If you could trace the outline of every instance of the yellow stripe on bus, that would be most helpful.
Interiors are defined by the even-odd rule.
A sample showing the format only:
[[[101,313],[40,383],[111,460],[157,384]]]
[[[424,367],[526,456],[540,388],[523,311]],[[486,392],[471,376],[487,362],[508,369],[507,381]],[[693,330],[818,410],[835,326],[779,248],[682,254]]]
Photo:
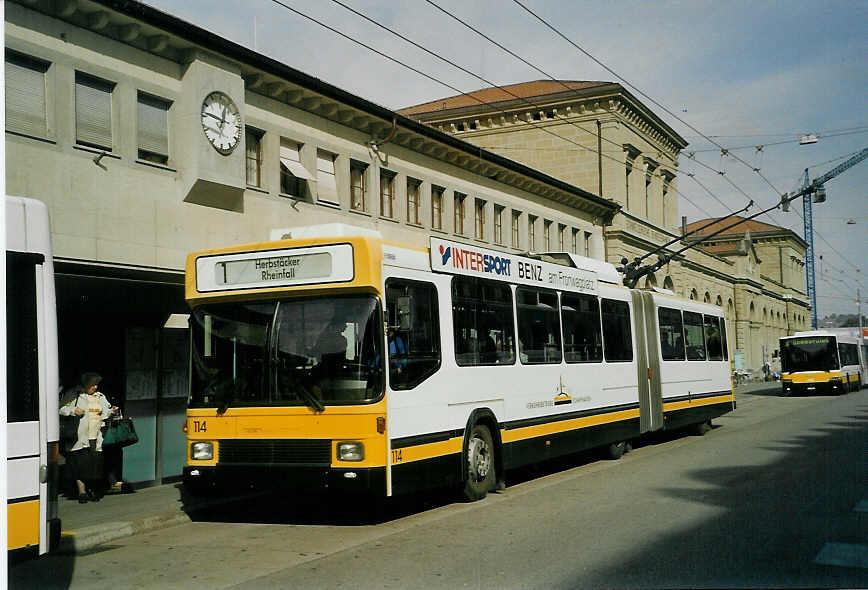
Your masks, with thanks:
[[[536,437],[560,433],[573,430],[631,419],[639,417],[639,408],[632,409],[554,422],[502,431],[502,439],[504,443],[509,443]]]
[[[462,452],[463,437],[454,437],[447,440],[422,444],[393,450],[393,464],[397,465],[417,461],[458,453]]]
[[[8,546],[10,550],[32,545],[38,545],[40,525],[39,500],[15,503],[7,505],[8,541]]]
[[[663,408],[664,411],[668,411],[679,410],[698,406],[730,402],[734,400],[734,394],[727,394],[729,395],[718,396],[706,398],[686,400],[676,402],[664,403]]]

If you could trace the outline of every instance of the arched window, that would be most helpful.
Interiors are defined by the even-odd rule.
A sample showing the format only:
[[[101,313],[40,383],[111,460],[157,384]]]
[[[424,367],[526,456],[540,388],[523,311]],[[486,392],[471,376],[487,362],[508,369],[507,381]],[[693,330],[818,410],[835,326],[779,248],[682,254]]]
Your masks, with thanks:
[[[691,290],[690,294],[689,299],[693,300],[697,300],[698,296],[697,290],[695,288]]]
[[[709,292],[707,291],[706,291],[703,298],[703,302],[706,303],[710,303],[711,299],[711,296]]]
[[[671,277],[672,276],[666,276],[664,279],[663,288],[666,289],[670,290],[674,292],[674,283]]]

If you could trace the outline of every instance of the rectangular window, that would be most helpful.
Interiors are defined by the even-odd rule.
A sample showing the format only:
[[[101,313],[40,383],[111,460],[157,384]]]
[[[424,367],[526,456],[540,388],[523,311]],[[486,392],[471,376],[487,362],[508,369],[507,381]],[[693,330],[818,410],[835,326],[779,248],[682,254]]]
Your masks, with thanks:
[[[551,231],[552,221],[544,220],[543,227],[544,232],[543,235],[543,246],[545,251],[551,251],[552,247],[551,238]]]
[[[112,97],[115,84],[80,72],[76,72],[75,93],[76,128],[76,143],[87,146],[101,149],[107,151],[111,151],[113,146],[112,135]]]
[[[591,250],[592,232],[584,232],[583,253],[584,257],[591,257]]]
[[[502,226],[503,222],[503,215],[504,207],[496,205],[494,207],[494,242],[498,244],[503,244]]]
[[[537,217],[529,214],[528,219],[528,250],[532,252],[535,251],[536,243],[536,238],[535,229]]]
[[[610,362],[621,362],[633,360],[631,325],[629,307],[625,301],[602,299],[601,309],[603,336],[605,361]]]
[[[466,195],[461,193],[456,192],[454,195],[454,233],[458,235],[464,235],[464,225],[465,213],[464,208],[466,199]]]
[[[443,200],[445,189],[442,187],[432,186],[431,192],[432,222],[432,229],[442,229]]]
[[[512,211],[511,220],[511,246],[514,248],[520,248],[520,241],[519,226],[521,213],[517,211]]]
[[[708,360],[717,361],[722,360],[722,351],[721,334],[718,317],[705,315],[704,318],[704,324],[706,344],[708,355]]]
[[[650,192],[651,178],[650,174],[646,174],[645,177],[644,197],[645,203],[645,217],[648,218],[650,214]]]
[[[566,252],[565,236],[567,229],[566,225],[560,224],[558,226],[558,252]]]
[[[368,165],[351,159],[350,166],[351,209],[358,211],[366,211],[367,191],[367,171]]]
[[[669,191],[669,181],[665,179],[662,189],[662,223],[663,227],[666,227],[667,221],[666,213],[667,207],[667,198]]]
[[[477,198],[475,201],[474,213],[475,225],[475,238],[481,240],[485,239],[485,201]]]
[[[381,169],[380,174],[380,216],[390,218],[394,218],[394,187],[395,173],[385,169]]]
[[[725,318],[721,317],[720,319],[721,339],[723,359],[728,361],[728,351],[727,332],[726,327]],[[868,358],[868,354],[866,354],[866,358]]]
[[[139,92],[138,97],[138,159],[166,165],[169,159],[168,114],[171,102]]]
[[[596,296],[562,293],[561,298],[561,312],[563,327],[564,349],[565,360],[569,363],[592,362],[601,362],[603,358],[603,350],[599,302]]]
[[[39,137],[46,137],[48,133],[46,102],[46,75],[49,63],[7,51],[5,61],[5,74],[6,92],[5,97],[6,129]]]
[[[420,214],[421,202],[421,181],[407,177],[407,222],[416,225],[421,225],[421,218]]]
[[[333,205],[338,205],[340,204],[337,192],[336,176],[335,171],[335,163],[336,155],[325,150],[317,149],[317,201]]]
[[[687,361],[706,360],[705,340],[703,330],[703,321],[702,314],[685,311],[683,314],[686,351]]]
[[[35,421],[39,420],[39,338],[37,316],[37,293],[35,263],[35,256],[31,255],[6,251],[6,334],[8,345],[6,353],[6,366],[11,370],[7,371],[7,419],[9,423]]]
[[[578,238],[579,230],[573,228],[571,239],[571,252],[574,254],[578,254]]]
[[[678,360],[682,361],[685,360],[685,353],[683,333],[683,327],[681,311],[676,309],[661,307],[658,310],[658,326],[660,338],[661,359],[671,361]]]
[[[519,344],[519,356],[523,364],[555,364],[561,362],[560,329],[560,320],[558,310],[558,297],[556,292],[523,287],[517,287],[516,292]]]
[[[633,168],[633,160],[628,159],[625,164],[625,209],[629,211],[630,205],[630,185],[631,175]]]
[[[280,151],[280,193],[297,198],[307,198],[308,192],[308,181],[314,179],[308,171],[300,162],[301,144],[285,138],[281,138]]]
[[[514,364],[515,358],[512,292],[509,284],[470,277],[455,276],[452,280],[452,298],[456,363],[460,366]]]
[[[246,125],[245,130],[245,147],[246,169],[246,182],[248,186],[257,187],[261,187],[261,167],[262,159],[261,142],[264,132]]]
[[[389,380],[392,390],[401,390],[412,389],[439,369],[441,360],[437,290],[433,284],[422,282],[391,278],[386,281],[386,298],[388,333]]]

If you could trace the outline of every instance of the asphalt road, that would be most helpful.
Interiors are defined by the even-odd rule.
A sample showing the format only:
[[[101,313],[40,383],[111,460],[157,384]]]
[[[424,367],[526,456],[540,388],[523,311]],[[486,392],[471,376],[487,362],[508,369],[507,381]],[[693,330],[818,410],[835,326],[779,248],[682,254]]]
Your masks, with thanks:
[[[456,503],[440,494],[390,503],[380,520],[365,524],[370,514],[349,500],[323,497],[298,499],[266,496],[196,515],[194,523],[134,536],[79,556],[52,556],[13,567],[9,575],[12,588],[352,588],[451,588],[708,587],[868,587],[868,389],[842,397],[783,398],[771,393],[740,395],[738,411],[715,421],[715,428],[703,437],[670,435],[647,441],[618,461],[600,461],[587,454],[534,469],[508,474],[508,488],[474,504]]]

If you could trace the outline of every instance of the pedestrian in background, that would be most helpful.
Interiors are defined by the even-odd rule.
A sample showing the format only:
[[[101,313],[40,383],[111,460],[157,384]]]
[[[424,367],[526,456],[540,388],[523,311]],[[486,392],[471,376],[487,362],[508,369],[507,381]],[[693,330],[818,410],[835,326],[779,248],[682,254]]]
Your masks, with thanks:
[[[61,407],[59,413],[64,416],[78,416],[79,420],[76,440],[67,456],[67,464],[77,485],[79,502],[98,501],[101,497],[101,487],[103,479],[102,431],[103,421],[113,415],[117,409],[109,404],[108,399],[97,389],[102,377],[96,373],[89,372],[82,375],[80,392]]]

